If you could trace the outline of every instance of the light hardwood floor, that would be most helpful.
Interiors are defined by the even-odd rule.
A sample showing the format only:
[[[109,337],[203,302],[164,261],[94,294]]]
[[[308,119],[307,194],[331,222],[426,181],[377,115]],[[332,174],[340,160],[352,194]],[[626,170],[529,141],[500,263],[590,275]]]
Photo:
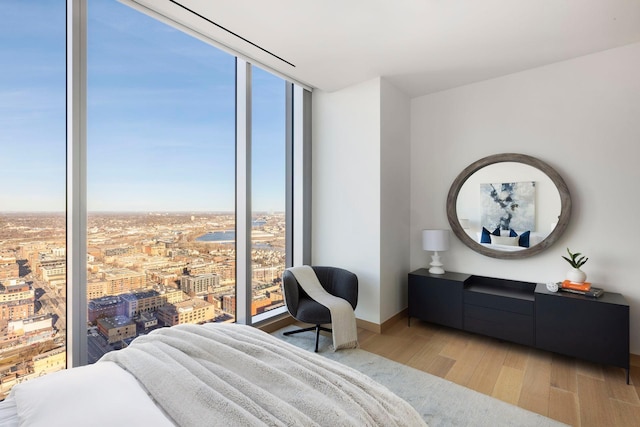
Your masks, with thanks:
[[[473,334],[438,326],[412,319],[410,328],[405,317],[394,324],[383,333],[379,334],[358,328],[360,347],[365,350],[443,378],[466,387],[573,426],[595,426],[599,427],[622,426],[640,426],[640,364],[637,357],[632,358],[631,385],[626,385],[626,372],[622,369],[595,364]]]

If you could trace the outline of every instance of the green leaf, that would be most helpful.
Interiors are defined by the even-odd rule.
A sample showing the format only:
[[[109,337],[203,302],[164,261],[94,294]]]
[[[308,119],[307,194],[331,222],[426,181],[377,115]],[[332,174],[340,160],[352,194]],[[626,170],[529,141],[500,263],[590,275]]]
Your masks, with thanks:
[[[571,258],[567,258],[566,256],[560,256],[564,259],[574,268],[579,268],[587,262],[588,260],[589,259],[584,256],[582,256],[582,253],[577,252],[572,254],[569,248],[567,248],[567,252]]]

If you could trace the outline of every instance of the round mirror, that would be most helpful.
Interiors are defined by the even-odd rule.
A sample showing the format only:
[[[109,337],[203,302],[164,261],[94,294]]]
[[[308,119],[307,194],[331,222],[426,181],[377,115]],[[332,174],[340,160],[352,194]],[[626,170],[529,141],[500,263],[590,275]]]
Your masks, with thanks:
[[[502,259],[520,259],[537,254],[549,247],[558,239],[567,227],[571,210],[571,200],[568,188],[559,174],[547,164],[533,157],[521,154],[508,153],[489,156],[473,163],[463,170],[454,181],[449,191],[447,199],[447,217],[453,232],[467,246],[477,252],[490,257]]]

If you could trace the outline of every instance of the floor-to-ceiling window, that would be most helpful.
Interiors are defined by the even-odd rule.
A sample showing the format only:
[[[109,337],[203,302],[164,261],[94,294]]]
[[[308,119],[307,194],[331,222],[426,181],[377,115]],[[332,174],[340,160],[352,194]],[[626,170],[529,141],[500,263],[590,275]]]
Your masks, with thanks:
[[[251,234],[252,284],[252,298],[251,313],[254,318],[260,318],[284,306],[281,282],[282,273],[286,267],[286,237],[287,227],[286,204],[287,148],[286,127],[289,122],[286,117],[287,105],[286,81],[254,65],[251,74],[252,78],[251,151],[252,157],[251,164],[252,230]]]
[[[292,158],[293,98],[292,84],[254,65],[243,82],[235,56],[113,0],[89,0],[87,18],[87,97],[86,114],[87,186],[87,271],[86,288],[87,310],[87,360],[90,364],[107,351],[121,348],[137,336],[158,328],[182,323],[239,322],[254,323],[285,311],[281,286],[281,274],[292,258],[291,203]],[[239,87],[249,87],[246,103],[251,113],[238,115]],[[237,163],[239,152],[252,153],[244,168]],[[239,184],[243,176],[250,177],[249,187]],[[238,206],[237,200],[247,200],[246,209]],[[250,216],[250,224],[238,220]]]
[[[96,361],[105,351],[120,348],[137,336],[159,327],[177,324],[235,320],[235,58],[197,39],[113,0],[89,0],[88,5],[87,36],[87,204],[88,217],[87,246],[89,252],[87,287],[89,333],[88,338],[88,362]]]
[[[238,82],[236,57],[114,0],[70,0],[66,3],[52,0],[14,1],[0,1],[0,134],[0,168],[5,179],[0,190],[0,400],[14,383],[53,371],[97,360],[103,353],[126,346],[134,337],[160,327],[183,323],[238,321],[252,323],[283,311],[279,280],[284,266],[291,261],[291,222],[292,137],[283,137],[292,127],[293,84],[255,67],[248,82]],[[236,98],[239,84],[252,85],[251,113],[244,120],[251,137],[242,141],[237,131]],[[238,146],[250,147],[255,144],[245,173],[252,178],[253,189],[242,189],[237,182]],[[238,215],[253,217],[244,230],[238,230]],[[251,201],[244,213],[235,211],[239,198]],[[236,234],[252,235],[249,245],[237,242]],[[237,308],[238,296],[258,304]],[[87,6],[88,13],[71,13],[76,5]],[[237,270],[252,270],[246,279]],[[252,256],[238,258],[239,249]]]
[[[0,163],[2,182],[0,186],[0,399],[4,398],[14,384],[66,367],[66,291],[65,166],[66,141],[65,130],[65,3],[60,1],[38,1],[2,0],[0,5]]]

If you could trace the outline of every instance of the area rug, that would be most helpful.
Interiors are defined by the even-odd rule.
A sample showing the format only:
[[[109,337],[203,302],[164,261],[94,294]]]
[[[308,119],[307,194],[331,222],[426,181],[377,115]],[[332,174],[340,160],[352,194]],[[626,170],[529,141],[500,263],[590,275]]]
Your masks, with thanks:
[[[448,426],[498,427],[502,426],[535,427],[553,427],[566,425],[556,421],[466,388],[441,378],[401,364],[360,349],[332,351],[329,347],[331,340],[328,336],[321,336],[321,343],[318,354],[344,364],[361,372],[385,386],[410,404],[419,412],[430,427]],[[313,351],[315,344],[315,333],[311,332],[284,337],[283,332],[298,328],[295,326],[287,326],[272,334],[296,346]]]

